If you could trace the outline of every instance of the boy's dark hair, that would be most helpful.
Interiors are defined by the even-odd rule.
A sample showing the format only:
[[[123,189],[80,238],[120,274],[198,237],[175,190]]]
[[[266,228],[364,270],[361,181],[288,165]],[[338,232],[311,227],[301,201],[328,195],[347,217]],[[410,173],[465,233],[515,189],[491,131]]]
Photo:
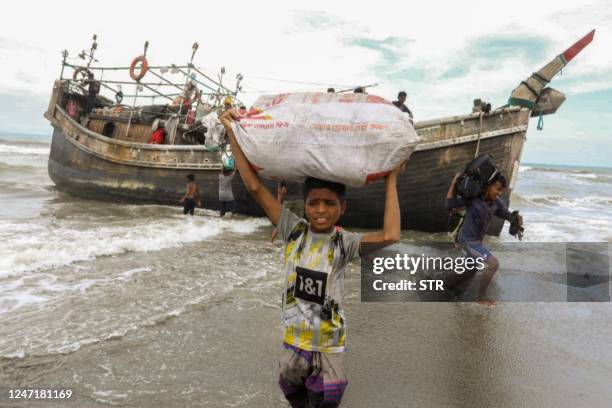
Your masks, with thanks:
[[[408,94],[404,91],[400,91],[398,94],[398,98],[401,97],[406,97],[407,95]]]
[[[327,89],[327,93],[335,93],[335,89],[332,87],[331,87]]]
[[[309,192],[314,189],[322,188],[327,189],[333,192],[337,195],[339,200],[343,201],[345,197],[346,186],[340,183],[323,180],[311,177],[309,177],[305,180],[304,187],[304,201],[308,196]]]
[[[192,174],[188,174],[186,177],[187,180],[190,181],[194,181],[194,175]]]
[[[496,182],[498,182],[501,184],[502,188],[506,188],[507,186],[507,181],[505,177],[500,173],[499,173],[494,176],[495,177],[491,180],[490,184],[492,184]]]
[[[364,93],[364,88],[362,87],[358,87],[354,89],[354,93]]]

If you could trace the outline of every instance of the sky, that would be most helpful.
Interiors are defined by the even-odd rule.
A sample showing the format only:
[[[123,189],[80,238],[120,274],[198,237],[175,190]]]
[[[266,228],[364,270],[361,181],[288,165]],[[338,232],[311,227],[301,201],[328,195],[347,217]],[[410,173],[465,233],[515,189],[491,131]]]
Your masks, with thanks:
[[[378,84],[367,91],[393,100],[401,89],[408,93],[408,104],[415,114],[417,121],[469,113],[474,98],[484,98],[495,107],[505,104],[511,92],[517,85],[592,29],[597,29],[593,43],[574,59],[550,85],[567,95],[567,100],[555,115],[544,117],[544,131],[536,131],[536,120],[531,121],[522,162],[612,167],[612,3],[606,0],[564,1],[516,1],[502,4],[494,1],[450,2],[434,1],[403,3],[379,0],[375,2],[323,1],[198,2],[160,3],[160,8],[146,7],[140,2],[117,2],[91,3],[96,12],[88,11],[83,2],[57,0],[45,3],[24,1],[11,3],[10,10],[3,10],[3,23],[0,27],[0,131],[51,134],[50,125],[43,119],[53,82],[60,74],[61,50],[68,49],[70,63],[79,63],[77,53],[90,47],[93,33],[98,35],[97,57],[104,66],[126,66],[142,51],[145,40],[150,43],[147,55],[150,64],[186,63],[190,59],[192,43],[199,42],[194,62],[215,76],[221,67],[227,68],[224,83],[232,87],[236,73],[244,75],[242,99],[248,106],[261,94],[297,91],[324,91],[329,85],[339,89],[363,85]],[[124,71],[118,79],[129,80]]]

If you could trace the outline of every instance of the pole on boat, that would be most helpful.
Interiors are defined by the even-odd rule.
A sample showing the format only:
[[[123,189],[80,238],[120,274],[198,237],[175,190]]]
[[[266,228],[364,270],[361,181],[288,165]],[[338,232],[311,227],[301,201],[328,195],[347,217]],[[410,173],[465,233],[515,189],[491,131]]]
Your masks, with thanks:
[[[532,110],[535,108],[542,91],[557,73],[564,67],[579,53],[588,45],[591,43],[594,37],[595,30],[594,29],[556,57],[538,71],[533,73],[531,77],[521,83],[518,87],[514,89],[509,99],[508,104],[522,106]]]
[[[67,56],[68,58],[69,53],[67,49],[64,49],[62,52],[62,58],[63,56],[62,65],[60,76],[60,81],[63,80],[63,75],[66,64]]]
[[[130,111],[130,115],[128,120],[128,124],[126,128],[126,132],[125,137],[127,138],[129,134],[129,130],[131,125],[131,121],[139,91],[140,87],[142,86],[140,83],[140,79],[136,79],[137,84],[133,101],[132,108]],[[147,52],[149,44],[148,40],[146,40],[144,46],[143,57],[146,57]]]

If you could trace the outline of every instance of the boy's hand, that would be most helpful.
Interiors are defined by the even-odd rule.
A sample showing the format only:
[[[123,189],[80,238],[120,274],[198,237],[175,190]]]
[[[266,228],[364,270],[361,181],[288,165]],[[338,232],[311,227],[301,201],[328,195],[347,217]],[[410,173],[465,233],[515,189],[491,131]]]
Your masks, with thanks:
[[[390,172],[388,175],[398,176],[404,172],[406,168],[406,165],[407,161],[404,161]]]

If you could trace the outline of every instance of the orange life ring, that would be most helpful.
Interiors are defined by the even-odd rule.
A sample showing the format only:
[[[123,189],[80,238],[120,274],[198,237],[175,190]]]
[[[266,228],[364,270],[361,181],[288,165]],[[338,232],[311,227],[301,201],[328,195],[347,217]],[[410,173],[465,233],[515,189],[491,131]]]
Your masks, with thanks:
[[[142,55],[135,58],[130,65],[129,74],[132,79],[136,81],[140,81],[144,77],[148,70],[148,62],[145,56]],[[136,66],[139,62],[142,64],[140,70],[138,74],[136,74]]]

